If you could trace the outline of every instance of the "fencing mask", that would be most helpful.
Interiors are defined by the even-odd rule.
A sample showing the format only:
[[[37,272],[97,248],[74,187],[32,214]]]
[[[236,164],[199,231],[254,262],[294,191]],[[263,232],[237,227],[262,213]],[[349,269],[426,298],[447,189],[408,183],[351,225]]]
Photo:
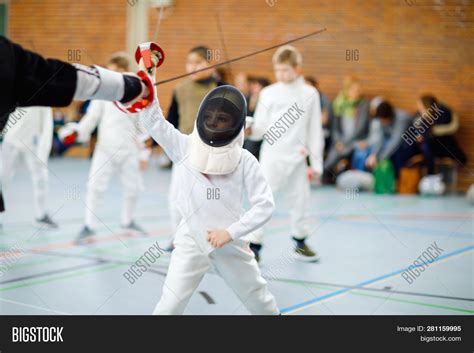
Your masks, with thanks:
[[[245,120],[247,113],[247,106],[245,98],[239,90],[232,86],[227,85],[217,87],[208,93],[203,100],[199,108],[194,130],[190,137],[188,156],[190,165],[201,172],[207,174],[214,174],[218,175],[232,173],[237,166],[240,160],[244,138],[244,130]]]

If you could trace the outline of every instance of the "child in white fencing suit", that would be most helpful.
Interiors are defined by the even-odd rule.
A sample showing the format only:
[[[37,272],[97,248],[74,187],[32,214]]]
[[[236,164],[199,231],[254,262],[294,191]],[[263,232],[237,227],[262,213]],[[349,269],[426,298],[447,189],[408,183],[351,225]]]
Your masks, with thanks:
[[[244,305],[252,314],[275,315],[279,313],[275,300],[268,290],[266,281],[262,277],[257,263],[244,236],[265,224],[271,217],[274,209],[273,196],[256,159],[247,151],[243,149],[246,102],[242,93],[232,86],[225,85],[215,88],[207,94],[200,106],[194,130],[190,135],[183,134],[177,130],[164,118],[157,97],[152,105],[141,113],[142,124],[150,134],[163,148],[175,164],[177,181],[179,186],[176,205],[181,215],[181,221],[176,232],[171,260],[161,298],[153,314],[182,314],[189,300],[207,271],[213,267],[238,296]],[[247,210],[243,209],[244,195],[248,198],[251,207]]]
[[[86,242],[94,235],[97,224],[100,223],[99,213],[101,200],[112,176],[119,175],[124,189],[121,219],[121,225],[123,229],[141,233],[146,233],[133,218],[139,193],[144,190],[142,170],[146,168],[152,150],[145,146],[145,142],[149,137],[139,123],[130,113],[126,113],[120,110],[111,102],[94,100],[90,105],[86,114],[79,123],[71,123],[66,125],[59,134],[63,136],[74,136],[78,142],[85,142],[89,140],[93,130],[98,126],[98,137],[93,156],[87,186],[85,217],[85,224],[79,235],[78,242]],[[130,61],[125,53],[118,52],[110,58],[107,68],[117,72],[125,72],[129,70]]]
[[[292,46],[283,46],[276,51],[273,57],[274,72],[278,82],[264,88],[261,92],[254,116],[255,121],[250,130],[250,138],[263,139],[260,155],[260,161],[264,175],[267,179],[272,190],[277,195],[282,195],[284,203],[279,204],[281,198],[277,197],[277,209],[286,209],[290,212],[291,234],[296,245],[294,255],[300,261],[316,261],[319,257],[306,243],[306,239],[312,234],[308,223],[310,204],[310,180],[322,176],[323,164],[324,136],[322,131],[320,99],[318,91],[313,87],[305,83],[304,79],[300,74],[300,69],[302,62],[301,54]],[[250,236],[251,246],[258,260],[263,241],[263,230],[259,229]],[[310,166],[306,165],[309,158]]]
[[[9,120],[4,131],[5,134],[3,143],[2,154],[3,163],[2,168],[2,176],[4,188],[7,189],[9,183],[22,159],[25,161],[33,182],[33,190],[36,222],[42,227],[55,228],[58,226],[49,216],[46,209],[46,204],[48,193],[48,179],[49,173],[47,165],[52,145],[53,133],[53,120],[52,109],[48,107],[31,107],[27,108],[19,108],[9,116]],[[6,196],[8,199],[8,191]]]

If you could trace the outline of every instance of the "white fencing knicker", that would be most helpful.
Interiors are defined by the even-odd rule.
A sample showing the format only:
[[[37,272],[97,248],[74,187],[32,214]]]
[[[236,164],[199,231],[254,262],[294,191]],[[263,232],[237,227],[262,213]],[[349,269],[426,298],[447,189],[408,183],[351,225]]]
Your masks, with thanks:
[[[172,253],[172,257],[163,289],[161,298],[154,310],[153,315],[179,315],[183,313],[192,295],[197,288],[205,274],[212,266],[239,298],[250,313],[256,315],[278,315],[279,311],[275,300],[268,290],[266,281],[261,275],[258,265],[253,254],[244,240],[237,240],[228,244],[222,248],[216,249],[210,253],[202,249],[194,238],[186,232],[178,232],[174,241],[175,248]],[[235,311],[241,306],[235,307]]]

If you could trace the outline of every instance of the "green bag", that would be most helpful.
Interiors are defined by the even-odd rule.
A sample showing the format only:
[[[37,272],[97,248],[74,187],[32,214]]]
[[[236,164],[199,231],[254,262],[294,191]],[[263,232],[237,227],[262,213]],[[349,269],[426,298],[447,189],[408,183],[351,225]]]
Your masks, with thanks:
[[[396,184],[394,167],[390,160],[383,160],[378,163],[373,172],[375,180],[375,185],[374,189],[376,194],[391,194],[395,192],[395,188]]]

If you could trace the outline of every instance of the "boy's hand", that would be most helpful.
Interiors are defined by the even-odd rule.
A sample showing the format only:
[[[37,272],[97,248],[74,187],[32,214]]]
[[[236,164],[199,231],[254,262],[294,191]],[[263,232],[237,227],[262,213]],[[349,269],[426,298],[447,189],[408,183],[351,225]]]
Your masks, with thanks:
[[[229,232],[223,229],[217,229],[215,230],[209,230],[207,231],[208,235],[207,234],[207,239],[212,246],[216,248],[221,248],[228,243],[232,241],[232,237],[230,236]]]
[[[366,167],[370,168],[368,169],[372,169],[376,166],[377,162],[377,156],[375,154],[371,154],[366,160],[365,163]]]
[[[140,160],[139,163],[139,168],[141,171],[145,171],[148,167],[148,160]]]
[[[315,172],[311,167],[307,167],[307,177],[310,182],[314,180],[316,172],[315,174]]]

